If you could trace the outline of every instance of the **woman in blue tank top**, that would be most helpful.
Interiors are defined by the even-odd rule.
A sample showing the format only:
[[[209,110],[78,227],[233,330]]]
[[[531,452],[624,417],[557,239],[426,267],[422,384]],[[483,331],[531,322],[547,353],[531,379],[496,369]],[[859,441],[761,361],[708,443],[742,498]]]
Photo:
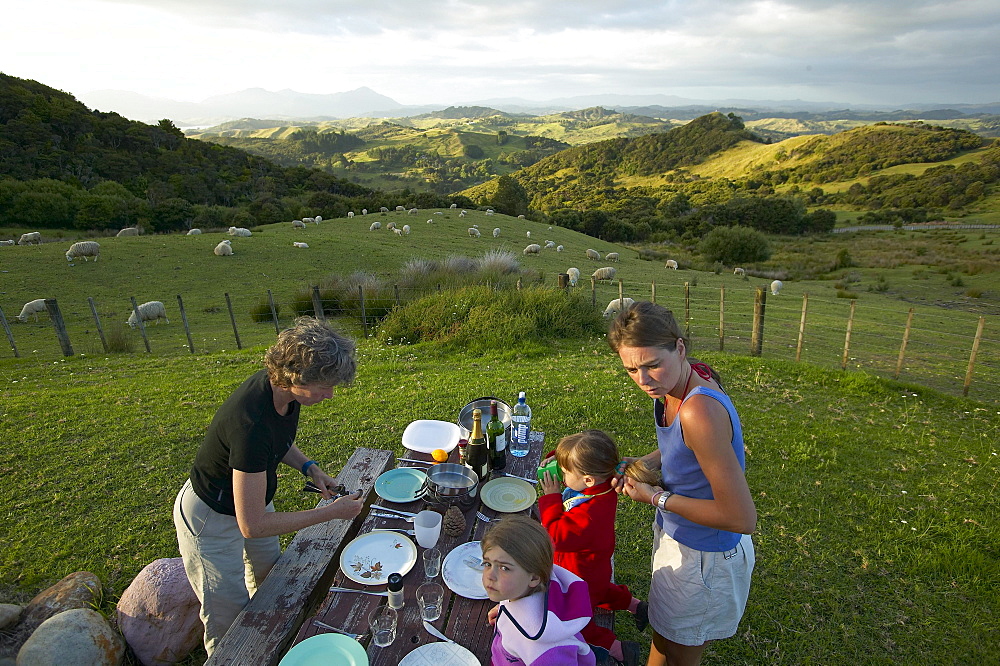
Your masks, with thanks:
[[[614,319],[607,337],[611,348],[617,353],[630,377],[651,399],[657,449],[638,459],[650,468],[662,470],[662,485],[654,486],[623,477],[617,481],[618,491],[634,500],[654,506],[652,577],[649,596],[649,621],[654,633],[649,664],[678,665],[698,664],[708,641],[734,636],[746,605],[755,558],[750,535],[756,527],[756,510],[746,481],[743,436],[738,415],[716,372],[687,356],[687,343],[671,311],[650,302],[638,302]]]

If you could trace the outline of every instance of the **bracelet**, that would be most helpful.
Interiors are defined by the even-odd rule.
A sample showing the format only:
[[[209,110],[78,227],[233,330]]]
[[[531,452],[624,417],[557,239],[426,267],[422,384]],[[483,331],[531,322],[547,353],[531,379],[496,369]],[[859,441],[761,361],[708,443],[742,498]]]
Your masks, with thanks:
[[[660,510],[667,511],[665,507],[667,501],[674,493],[668,490],[664,490],[658,499],[656,505]]]
[[[310,467],[314,465],[319,465],[315,460],[308,460],[301,466],[301,472],[304,476],[308,476],[308,471]]]
[[[654,506],[654,507],[657,506],[657,502],[658,498],[662,495],[664,491],[658,491],[651,496],[650,504]]]

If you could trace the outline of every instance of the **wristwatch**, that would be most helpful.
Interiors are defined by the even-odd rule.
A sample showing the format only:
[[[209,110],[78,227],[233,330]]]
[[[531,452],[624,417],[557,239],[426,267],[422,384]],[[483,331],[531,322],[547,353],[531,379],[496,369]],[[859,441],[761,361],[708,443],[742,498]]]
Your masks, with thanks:
[[[660,493],[656,503],[657,506],[660,510],[667,511],[665,507],[666,502],[674,493],[668,490],[665,490]]]

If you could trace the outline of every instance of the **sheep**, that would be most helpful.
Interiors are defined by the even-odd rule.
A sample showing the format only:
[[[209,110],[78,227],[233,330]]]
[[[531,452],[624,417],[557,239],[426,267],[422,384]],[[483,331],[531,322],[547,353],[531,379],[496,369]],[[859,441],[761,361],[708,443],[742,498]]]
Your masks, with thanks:
[[[492,234],[494,238],[499,238],[501,233],[501,229],[499,228],[494,228]]]
[[[616,269],[613,267],[603,267],[596,270],[592,275],[593,278],[598,281],[609,281],[613,280],[616,274]]]
[[[481,233],[478,229],[474,227],[469,227],[468,230],[469,236],[475,238],[479,238],[481,237]]]
[[[386,226],[387,230],[395,230],[396,226],[395,222],[393,221],[389,221]]]
[[[40,232],[29,232],[21,235],[20,239],[16,242],[19,245],[41,244],[41,237]]]
[[[399,236],[403,236],[404,232],[402,228],[394,228],[393,230],[395,234]]]
[[[620,311],[629,309],[634,303],[634,299],[626,297],[621,299],[614,299],[609,302],[604,312],[603,316],[606,318],[611,318],[617,316]]]
[[[308,244],[304,242],[293,242],[293,247],[305,249],[306,249],[310,248]]]
[[[416,214],[418,211],[418,209],[414,207],[414,208],[409,209],[406,214],[411,214],[409,215]]]
[[[138,306],[137,309],[142,322],[155,321],[157,326],[160,318],[169,324],[163,303],[159,301],[149,301]],[[128,325],[132,328],[136,328],[138,321],[134,310],[127,320]]]
[[[739,276],[745,276],[745,269],[741,268],[742,267],[738,267],[734,269],[734,275]]]
[[[215,255],[220,256],[232,256],[233,252],[231,244],[228,240],[223,240],[215,247],[213,251]]]
[[[555,248],[556,244],[552,241],[550,240],[546,240],[544,246],[547,249],[551,248]]]
[[[457,208],[457,204],[455,203],[451,203],[449,207],[451,209],[455,209]]]
[[[402,228],[402,233],[405,235],[409,235],[411,229],[409,225],[404,225]]]
[[[350,219],[354,218],[354,213],[353,211],[349,211],[347,215],[348,218]]]
[[[23,323],[26,323],[28,317],[33,315],[36,322],[38,321],[38,313],[46,312],[45,299],[35,299],[24,304],[20,314],[16,316],[17,320]]]
[[[434,221],[433,219],[429,219],[425,222],[428,224],[430,224],[434,223]]]
[[[94,257],[96,262],[99,257],[100,251],[100,245],[94,241],[82,241],[73,244],[66,253],[66,260],[72,262],[74,258],[81,257],[87,262],[89,257]]]
[[[314,217],[314,221],[317,225],[321,223],[323,220],[322,216],[320,215],[318,215]]]
[[[297,220],[292,220],[292,225],[293,229],[306,229],[306,224],[304,220]]]
[[[579,269],[574,267],[570,267],[567,271],[569,278],[569,282],[570,286],[576,286],[578,282],[580,275]]]
[[[127,227],[121,229],[116,235],[116,237],[135,236],[139,236],[139,231],[137,227]]]
[[[202,231],[198,228],[193,228],[189,230],[188,231],[186,235],[201,235]]]
[[[531,232],[530,230],[526,232],[526,236],[527,238],[531,238]]]
[[[0,246],[11,246],[15,245],[15,241],[11,239],[12,240],[0,240]]]
[[[459,215],[460,218],[464,218],[466,215],[466,210],[462,210]]]
[[[671,260],[667,260],[665,264],[665,268],[676,270],[678,269],[678,264],[676,260],[670,259]]]
[[[562,252],[564,251],[564,247],[563,245],[559,245],[556,247],[556,251],[558,252]]]
[[[485,213],[487,216],[491,216],[494,215],[495,211],[492,209],[487,209]]]
[[[246,228],[242,228],[231,226],[228,231],[230,236],[244,237],[248,237],[252,235],[252,232]]]
[[[521,214],[517,216],[517,219],[526,219],[525,216],[526,215]]]
[[[389,212],[389,210],[388,208],[383,206],[384,207],[380,207],[380,211],[381,213],[385,213]]]
[[[775,296],[779,295],[783,285],[782,281],[778,280],[773,280],[770,285],[771,294]]]
[[[395,211],[400,212],[402,212],[406,210],[403,205],[398,205],[397,207],[396,205]]]
[[[442,215],[444,214],[440,211],[436,211],[432,214],[435,215]]]
[[[587,249],[586,254],[587,258],[591,260],[598,261],[601,259],[600,253],[593,249]]]
[[[541,250],[541,246],[538,244],[530,244],[524,248],[523,253],[524,255],[533,254],[539,254]]]
[[[381,227],[381,223],[377,221],[371,224],[369,228],[370,231],[375,231],[380,229]]]
[[[366,215],[368,214],[368,210],[367,208],[363,208],[361,212],[362,212],[362,215]]]
[[[615,252],[612,252],[605,255],[605,260],[612,262],[619,262],[619,253]]]

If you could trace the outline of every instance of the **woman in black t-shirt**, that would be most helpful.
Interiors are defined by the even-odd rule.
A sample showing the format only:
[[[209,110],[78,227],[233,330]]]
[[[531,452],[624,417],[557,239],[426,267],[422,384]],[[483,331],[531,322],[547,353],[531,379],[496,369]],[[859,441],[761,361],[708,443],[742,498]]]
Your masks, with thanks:
[[[334,495],[335,480],[294,445],[300,406],[315,405],[332,396],[333,386],[349,383],[355,375],[354,343],[323,321],[305,316],[279,334],[277,342],[264,353],[265,368],[248,378],[219,408],[198,451],[189,478],[178,495],[174,507],[174,520],[186,574],[201,603],[201,617],[205,627],[204,645],[209,656],[280,555],[279,535],[333,519],[353,519],[364,506],[359,494],[343,497],[317,508],[292,512],[275,512],[272,501],[277,485],[277,466],[283,462],[310,478],[328,500]]]

